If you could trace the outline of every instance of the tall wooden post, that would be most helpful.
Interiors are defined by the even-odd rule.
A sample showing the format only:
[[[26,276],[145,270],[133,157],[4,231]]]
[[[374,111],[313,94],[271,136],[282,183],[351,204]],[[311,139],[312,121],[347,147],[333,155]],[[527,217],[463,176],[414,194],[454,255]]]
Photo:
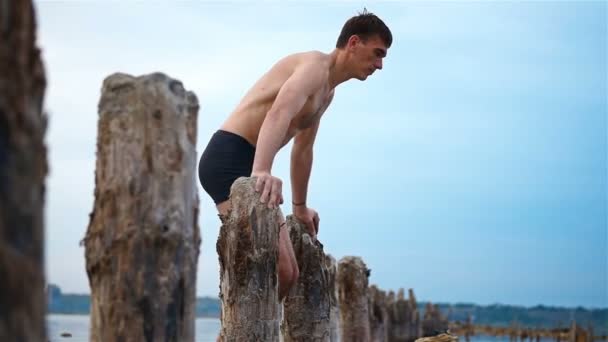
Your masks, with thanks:
[[[409,300],[405,300],[405,292],[403,288],[400,288],[396,297],[392,292],[389,293],[388,302],[390,320],[392,323],[389,333],[388,341],[393,342],[412,342],[421,336],[422,328],[422,324],[417,309],[417,305],[413,290],[409,289]]]
[[[327,290],[330,295],[330,342],[336,342],[340,341],[340,313],[338,296],[337,275],[337,264],[335,258],[328,253],[325,257],[325,266],[328,272],[328,290]]]
[[[341,259],[338,265],[338,288],[340,307],[341,341],[348,342],[370,342],[370,337],[368,298],[367,298],[369,270],[361,258],[349,256]]]
[[[45,322],[46,304],[44,270],[44,219],[45,180],[47,173],[47,159],[44,138],[46,127],[46,117],[42,112],[46,80],[40,52],[36,45],[36,22],[34,7],[31,0],[0,0],[0,341],[46,341]]]
[[[422,334],[424,337],[433,336],[443,333],[448,330],[449,323],[445,317],[441,313],[441,312],[437,306],[430,303],[427,303],[423,320],[422,325]]]
[[[331,297],[330,280],[322,244],[318,240],[313,241],[307,232],[306,227],[291,215],[286,218],[286,224],[294,250],[300,273],[297,283],[290,291],[284,302],[284,311],[283,338],[285,342],[296,342],[310,341],[321,342],[330,341],[330,317]]]
[[[266,204],[259,202],[259,193],[255,192],[255,178],[241,177],[232,184],[230,198],[232,209],[221,227],[217,245],[220,264],[220,297],[222,305],[221,322],[221,339],[228,342],[259,341],[278,342],[280,337],[280,307],[278,297],[278,279],[277,275],[278,265],[279,209],[268,209]]]
[[[593,326],[591,322],[589,322],[587,332],[587,342],[594,342],[594,331]]]
[[[409,288],[408,293],[409,297],[408,302],[409,310],[411,313],[409,319],[409,334],[414,340],[422,336],[422,321],[420,317],[420,312],[418,311],[418,307],[416,298],[413,289]]]
[[[90,341],[194,341],[194,334],[196,273],[200,242],[198,223],[198,197],[195,180],[198,101],[193,93],[185,91],[180,82],[160,73],[138,77],[115,73],[104,80],[99,107],[94,205],[85,239],[86,267],[91,289],[91,316]]]
[[[387,300],[386,293],[374,285],[369,287],[368,295],[369,305],[370,334],[372,342],[383,342],[388,341],[388,333],[390,329],[390,321],[388,313]]]

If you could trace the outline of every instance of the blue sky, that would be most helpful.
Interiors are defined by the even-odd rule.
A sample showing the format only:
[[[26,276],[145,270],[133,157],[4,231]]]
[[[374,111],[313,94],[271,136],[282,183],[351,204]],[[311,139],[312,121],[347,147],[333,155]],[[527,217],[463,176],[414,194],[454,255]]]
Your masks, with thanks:
[[[50,118],[47,140],[50,164],[46,211],[46,263],[48,280],[71,292],[89,292],[81,240],[84,236],[93,202],[97,107],[102,79],[117,71],[138,75],[161,71],[179,80],[200,99],[197,155],[249,87],[278,59],[289,53],[310,50],[331,51],[344,21],[365,7],[389,24],[395,38],[382,69],[364,82],[353,80],[339,86],[319,129],[308,201],[321,214],[320,238],[327,252],[337,257],[360,255],[371,269],[371,282],[384,289],[413,288],[418,298],[435,302],[608,307],[607,164],[607,2],[359,2],[152,2],[67,2],[37,1],[38,32],[48,79],[45,106]],[[211,200],[197,183],[201,205],[200,225],[203,239],[198,271],[197,295],[218,295],[219,275],[215,244],[220,224]],[[273,173],[284,179],[289,190],[289,144],[276,158]],[[292,199],[288,190],[284,192],[286,204]]]

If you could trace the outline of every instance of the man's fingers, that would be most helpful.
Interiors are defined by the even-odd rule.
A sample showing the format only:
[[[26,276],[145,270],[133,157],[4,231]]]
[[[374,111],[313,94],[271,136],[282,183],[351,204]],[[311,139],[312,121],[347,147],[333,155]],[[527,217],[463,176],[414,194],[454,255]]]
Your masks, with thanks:
[[[279,206],[282,202],[282,182],[278,179],[276,179],[276,181],[273,187],[273,191],[275,194],[275,200],[273,203],[275,208]]]
[[[280,181],[281,180],[276,179],[269,183],[273,184],[272,185],[270,195],[270,199],[268,203],[268,208],[274,208],[278,207],[281,201],[282,191],[282,185]]]
[[[306,223],[308,232],[311,237],[314,241],[316,238],[316,233],[315,229],[314,222],[310,221]]]
[[[270,192],[270,199],[268,203],[268,208],[270,208],[271,209],[276,207],[276,203],[278,202],[277,190],[277,186],[278,185],[274,184],[273,185]]]
[[[272,185],[272,183],[268,180],[264,182],[264,185],[262,193],[260,197],[260,202],[265,203],[268,199],[271,191]]]
[[[261,177],[257,177],[255,187],[255,191],[258,192],[262,189],[263,183],[263,179]]]

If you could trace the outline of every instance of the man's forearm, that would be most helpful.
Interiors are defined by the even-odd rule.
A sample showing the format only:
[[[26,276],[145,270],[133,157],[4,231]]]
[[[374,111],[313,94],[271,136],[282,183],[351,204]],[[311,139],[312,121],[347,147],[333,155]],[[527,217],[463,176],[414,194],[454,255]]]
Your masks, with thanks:
[[[283,140],[290,121],[278,116],[266,118],[261,128],[257,142],[253,165],[252,169],[252,173],[262,171],[270,172],[272,167],[273,161],[276,154],[281,146]]]
[[[308,185],[312,166],[313,156],[313,152],[311,148],[304,150],[299,150],[295,146],[291,155],[291,172],[292,194],[292,201],[297,204],[306,202]]]

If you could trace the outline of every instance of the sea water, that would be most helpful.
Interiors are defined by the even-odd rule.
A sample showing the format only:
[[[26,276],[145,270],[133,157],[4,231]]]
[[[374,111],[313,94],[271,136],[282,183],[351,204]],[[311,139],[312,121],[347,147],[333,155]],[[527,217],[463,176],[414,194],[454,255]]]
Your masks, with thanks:
[[[52,342],[89,342],[89,331],[90,317],[87,315],[71,315],[51,314],[47,316],[47,330],[48,340]],[[214,342],[220,330],[220,323],[219,319],[213,318],[197,318],[195,322],[195,342]],[[65,333],[69,333],[72,337],[61,337]]]

